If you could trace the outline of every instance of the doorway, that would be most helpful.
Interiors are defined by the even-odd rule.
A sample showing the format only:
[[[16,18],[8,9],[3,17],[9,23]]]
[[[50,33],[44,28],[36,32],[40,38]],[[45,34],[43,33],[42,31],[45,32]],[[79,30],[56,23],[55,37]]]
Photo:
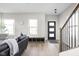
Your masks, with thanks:
[[[56,22],[54,21],[48,21],[48,40],[56,40]]]

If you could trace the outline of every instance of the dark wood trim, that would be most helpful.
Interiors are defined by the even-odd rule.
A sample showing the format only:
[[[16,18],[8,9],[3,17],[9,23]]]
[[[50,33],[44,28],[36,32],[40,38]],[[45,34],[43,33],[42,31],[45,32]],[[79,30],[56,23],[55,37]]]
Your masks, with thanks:
[[[65,27],[69,20],[72,16],[77,10],[79,7],[79,2],[76,7],[68,18],[67,20],[61,29],[61,30]]]
[[[49,34],[50,33],[54,33],[54,37],[52,37],[50,38],[56,40],[56,21],[48,21],[48,38],[50,41]],[[49,26],[49,23],[52,23],[50,22],[54,22],[54,26]],[[49,29],[50,28],[54,28],[54,32],[50,32]]]
[[[62,52],[62,30],[60,28],[60,52]]]

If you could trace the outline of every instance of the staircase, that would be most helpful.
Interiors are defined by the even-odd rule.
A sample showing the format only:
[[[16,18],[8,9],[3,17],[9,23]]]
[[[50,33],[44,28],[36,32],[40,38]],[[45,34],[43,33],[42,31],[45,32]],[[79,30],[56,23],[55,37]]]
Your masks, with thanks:
[[[61,39],[60,42],[60,52],[63,52],[61,53],[60,54],[60,55],[64,53],[64,51],[71,51],[69,50],[74,51],[71,49],[78,47],[79,46],[79,4],[78,4],[75,9],[74,9],[72,13],[69,17],[64,25],[61,29],[60,34],[61,35],[60,38]],[[79,48],[78,48],[78,49],[79,49]]]

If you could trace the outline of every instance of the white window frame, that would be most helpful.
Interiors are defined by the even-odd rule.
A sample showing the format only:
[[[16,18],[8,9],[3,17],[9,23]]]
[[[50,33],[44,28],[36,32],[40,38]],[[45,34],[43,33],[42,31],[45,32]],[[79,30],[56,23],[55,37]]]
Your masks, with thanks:
[[[37,19],[29,19],[29,35],[38,35],[38,20]],[[37,23],[36,23],[36,26],[34,25],[34,26],[31,26],[30,21],[32,22],[33,20],[36,20]],[[31,30],[31,28],[36,28],[36,33],[31,33],[30,29]],[[32,21],[31,20],[32,20]]]

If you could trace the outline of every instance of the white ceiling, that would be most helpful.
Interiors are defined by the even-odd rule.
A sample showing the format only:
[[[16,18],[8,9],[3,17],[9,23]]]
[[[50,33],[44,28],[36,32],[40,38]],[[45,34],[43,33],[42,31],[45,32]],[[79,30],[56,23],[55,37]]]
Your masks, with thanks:
[[[71,3],[0,3],[0,12],[5,13],[32,13],[30,12],[35,13],[33,12],[39,13],[43,13],[55,15],[54,11],[55,7],[57,10],[57,14],[56,15],[60,14],[61,13],[67,8],[71,5],[73,4]]]

